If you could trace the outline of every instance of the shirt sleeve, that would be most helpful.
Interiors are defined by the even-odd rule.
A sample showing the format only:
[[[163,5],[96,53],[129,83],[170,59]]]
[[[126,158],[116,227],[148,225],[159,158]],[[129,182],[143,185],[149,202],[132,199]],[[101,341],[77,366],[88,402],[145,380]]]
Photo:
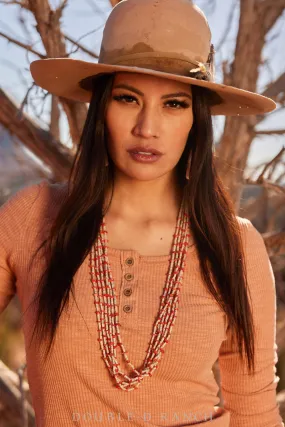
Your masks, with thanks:
[[[45,181],[40,182],[40,183],[25,187],[20,190],[8,199],[0,208],[0,314],[2,313],[12,298],[17,293],[16,284],[16,277],[14,271],[14,266],[17,259],[17,254],[20,248],[21,237],[25,230],[26,221],[32,206],[38,195],[41,187]]]
[[[274,274],[262,236],[249,220],[242,218],[242,225],[243,241],[245,245],[246,269],[249,289],[252,301],[253,320],[256,331],[255,339],[256,365],[256,373],[252,375],[247,374],[246,358],[244,364],[240,360],[237,347],[232,347],[230,342],[231,334],[228,326],[227,330],[227,339],[223,341],[219,351],[220,385],[225,407],[230,413],[230,427],[284,427],[276,397],[276,388],[280,379],[276,374],[276,364],[278,360],[276,338],[276,292]]]

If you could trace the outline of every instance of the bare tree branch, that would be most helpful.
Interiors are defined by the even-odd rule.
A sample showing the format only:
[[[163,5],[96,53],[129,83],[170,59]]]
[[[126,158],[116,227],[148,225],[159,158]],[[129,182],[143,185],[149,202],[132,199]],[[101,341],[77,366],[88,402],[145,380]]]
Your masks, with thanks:
[[[72,160],[72,155],[70,150],[58,141],[55,140],[49,132],[44,130],[39,127],[23,113],[21,119],[19,119],[18,108],[10,98],[6,95],[4,91],[0,89],[0,103],[1,107],[0,112],[0,123],[12,134],[18,137],[19,140],[26,146],[53,171],[55,179],[60,181],[65,180],[68,175]]]
[[[79,43],[79,41],[91,34],[95,33],[101,29],[105,24],[104,23],[95,29],[88,32],[83,35],[77,40],[75,40],[70,36],[63,33],[62,34],[63,37],[81,50],[86,53],[92,57],[97,59],[98,55],[93,52],[89,49]],[[47,56],[43,55],[36,51],[32,49],[32,46],[24,43],[19,42],[19,40],[12,37],[0,31],[0,36],[5,37],[9,41],[25,49],[26,50],[30,51],[38,56],[43,59],[47,58]],[[1,1],[0,2],[7,5],[11,5],[16,4],[20,6],[20,11],[24,9],[29,10],[27,11],[32,12],[30,8],[29,8],[27,4],[23,5],[23,3],[11,1],[13,2]],[[23,28],[29,38],[31,38],[31,35],[28,30],[24,20],[22,16],[20,16],[19,21]],[[61,56],[66,57],[70,55],[66,53]],[[60,6],[59,10],[61,13],[62,9]],[[94,8],[96,6],[93,4]]]
[[[98,31],[99,28],[96,28],[96,30],[91,30],[93,31],[87,34],[86,34],[82,37],[76,41],[69,36],[65,34],[64,35],[65,39],[72,43],[74,45],[78,47],[78,48],[92,57],[97,59],[98,57],[98,55],[91,51],[81,44],[78,43],[79,40],[87,35],[96,31]]]
[[[282,232],[266,233],[263,234],[264,242],[266,246],[268,253],[270,257],[276,256],[283,255],[285,254],[285,233],[283,230]]]
[[[51,10],[48,0],[27,0],[28,9],[32,12],[37,22],[37,29],[41,37],[42,41],[47,53],[47,56],[42,55],[35,51],[28,45],[22,43],[8,36],[9,41],[13,42],[23,48],[36,54],[41,58],[44,59],[48,57],[66,57],[67,55],[65,48],[64,38],[60,28],[60,20],[63,8],[67,5],[67,0],[63,1],[60,7],[55,10]],[[80,137],[87,112],[87,106],[83,103],[77,103],[63,98],[59,98],[68,119],[71,137],[73,141],[76,145],[79,141]],[[5,36],[5,34],[0,32],[0,36]],[[10,2],[6,4],[11,4]]]
[[[51,107],[50,126],[50,131],[53,136],[56,140],[60,140],[60,133],[59,124],[60,116],[59,101],[57,96],[53,95],[51,97]]]
[[[19,119],[21,119],[23,115],[23,111],[26,104],[27,106],[28,101],[28,98],[31,91],[34,87],[35,85],[34,81],[31,86],[28,89],[23,101],[22,101],[21,105],[17,114]]]
[[[266,172],[270,167],[275,165],[281,158],[283,155],[285,151],[285,147],[283,147],[280,151],[270,162],[266,164],[262,172],[257,179],[257,183],[263,183],[264,181],[264,176]],[[285,189],[284,190],[285,192]]]
[[[238,4],[236,0],[233,0],[233,4],[232,5],[230,14],[228,20],[227,25],[225,28],[224,32],[221,37],[220,40],[215,48],[217,52],[218,51],[222,48],[222,47],[226,40],[227,36],[229,33],[232,26],[233,20],[235,13],[236,8]]]
[[[29,9],[28,6],[28,5],[26,0],[0,0],[0,4],[9,5],[16,5],[20,6],[20,7],[25,9]]]
[[[284,73],[280,75],[278,79],[268,85],[268,87],[263,91],[262,95],[272,98],[277,101],[280,94],[284,92],[285,82],[285,71]]]
[[[282,105],[281,106],[270,113],[270,116],[277,114],[279,114],[280,110],[284,110],[285,106],[281,104],[285,102],[284,88],[285,86],[285,72],[284,72],[274,81],[270,82],[266,88],[262,93],[263,96],[269,97],[276,101],[277,102]],[[262,121],[266,119],[267,115],[259,115],[257,116],[256,117],[256,125],[261,123]]]
[[[23,380],[19,391],[19,382],[16,374],[12,371],[0,360],[0,384],[1,404],[8,408],[9,414],[9,426],[10,422],[16,427],[24,427],[23,420],[22,408],[23,402],[23,392],[29,390],[29,384]],[[35,419],[35,413],[33,407],[29,401],[25,401],[25,411],[27,412],[26,416],[29,422],[25,425],[34,425]]]
[[[36,28],[41,37],[44,46],[46,50],[47,56],[52,58],[65,57],[66,55],[65,39],[61,31],[60,22],[62,11],[67,4],[66,0],[62,3],[60,7],[55,10],[52,10],[48,0],[28,0],[28,5],[36,20],[37,24]],[[68,100],[65,98],[60,97],[59,99],[61,103],[68,120],[71,138],[73,142],[77,145],[80,139],[87,112],[87,108],[85,103],[77,102]]]
[[[281,105],[281,107],[277,108],[270,113],[270,117],[274,116],[275,115],[280,114],[280,112],[285,110],[285,105]],[[255,125],[257,125],[259,124],[267,118],[269,116],[263,115],[257,115],[255,121],[256,121]]]
[[[93,11],[96,17],[97,16],[101,16],[104,21],[105,21],[105,14],[100,8],[98,4],[92,0],[86,0],[87,3]]]
[[[232,64],[229,68],[229,72],[225,74],[226,80],[225,84],[241,88],[255,93],[259,74],[259,67],[262,61],[262,53],[266,40],[266,36],[283,12],[285,0],[271,3],[270,10],[259,9],[259,4],[264,3],[257,0],[240,0],[240,18],[234,60]],[[216,150],[218,160],[217,165],[219,173],[235,204],[237,211],[239,206],[242,188],[243,177],[251,145],[255,135],[254,128],[258,122],[259,118],[252,116],[247,116],[243,117],[227,117],[223,134]],[[285,90],[281,88],[282,93]]]
[[[29,9],[33,14],[37,22],[36,28],[41,38],[46,51],[48,57],[64,57],[66,53],[63,35],[62,35],[60,27],[60,20],[62,12],[61,7],[55,10],[52,10],[48,1],[49,0],[28,0]]]
[[[267,227],[267,231],[270,232],[275,232],[276,228],[276,221],[277,221],[281,211],[283,211],[284,207],[284,199],[283,197],[279,197],[277,202],[274,205],[274,210],[273,210],[271,215],[268,218]]]
[[[283,181],[285,177],[285,171],[281,173],[278,178],[277,177],[275,181],[277,184],[281,184],[281,181]]]
[[[33,107],[32,108],[33,113],[37,119],[42,120],[42,116],[44,111],[45,105],[46,100],[51,96],[53,96],[48,92],[44,92],[44,90],[38,87],[37,88],[37,89],[41,89],[42,93],[43,93],[41,97],[41,107],[40,111],[37,111],[37,109],[35,105],[34,104],[33,99],[31,96],[30,99],[29,107]],[[45,123],[46,125],[46,122]]]
[[[273,190],[283,195],[285,195],[285,189],[284,187],[272,182],[266,181],[266,180],[262,178],[255,181],[251,181],[250,179],[246,179],[245,182],[245,183],[249,185],[260,184],[266,188]]]
[[[21,82],[23,86],[24,87],[28,87],[28,83],[23,73],[23,68],[8,60],[4,58],[0,58],[1,65],[3,66],[4,64],[8,66],[8,67],[16,72],[18,76],[18,78]]]
[[[261,135],[284,135],[285,133],[285,129],[276,129],[274,130],[266,130],[256,131],[255,134],[256,136]]]
[[[47,57],[47,56],[42,54],[39,52],[33,49],[32,46],[29,45],[21,42],[16,39],[15,39],[0,31],[0,36],[5,38],[6,39],[10,42],[17,45],[34,54],[38,56],[42,59],[48,58]]]
[[[30,40],[32,39],[32,35],[28,27],[26,20],[24,16],[25,12],[25,9],[21,7],[20,6],[19,11],[18,20],[23,30],[26,35],[27,39]]]
[[[273,26],[276,21],[282,14],[285,9],[285,0],[274,0],[274,7],[272,7],[272,1],[268,0],[262,0],[264,1],[259,1],[257,4],[257,12],[259,16],[261,15],[264,20],[265,24],[265,31],[268,32],[272,26]]]
[[[22,426],[24,427],[28,427],[28,413],[26,405],[26,401],[24,387],[24,374],[26,367],[26,363],[20,366],[20,367],[17,371],[18,376],[19,380],[19,389],[21,396],[21,404],[20,409],[21,407],[21,412]]]
[[[15,39],[0,31],[0,36],[1,36],[6,39],[10,42],[17,45],[30,52],[36,55],[40,58],[42,59],[46,59],[47,57],[48,56],[44,55],[37,51],[32,48],[32,46],[21,42],[19,40]],[[92,57],[97,59],[98,55],[91,51],[87,48],[70,37],[70,36],[63,34],[64,38],[76,46],[81,50],[86,53]],[[99,30],[101,27],[97,28],[95,29],[97,30],[92,30],[91,34],[92,33]],[[62,56],[65,57],[70,55],[66,54]],[[89,32],[88,34],[87,34],[83,36],[89,35]]]

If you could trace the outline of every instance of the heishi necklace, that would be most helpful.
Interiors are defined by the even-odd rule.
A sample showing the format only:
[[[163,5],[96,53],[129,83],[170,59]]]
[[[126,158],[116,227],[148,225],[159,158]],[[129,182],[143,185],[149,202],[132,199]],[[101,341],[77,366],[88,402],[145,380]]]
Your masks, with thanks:
[[[163,349],[168,342],[177,316],[178,307],[187,251],[189,244],[189,215],[183,210],[181,205],[177,221],[171,249],[168,274],[161,298],[160,306],[156,322],[153,328],[151,339],[142,370],[138,371],[130,361],[124,346],[121,340],[116,291],[109,263],[107,246],[108,238],[105,221],[103,217],[95,244],[91,247],[90,256],[90,272],[99,336],[98,340],[103,354],[102,358],[105,362],[111,376],[115,378],[116,383],[114,386],[125,391],[131,391],[139,387],[144,377],[151,376],[156,369],[163,353]],[[132,378],[123,372],[118,362],[116,348],[120,347],[124,359],[131,368],[135,376]]]

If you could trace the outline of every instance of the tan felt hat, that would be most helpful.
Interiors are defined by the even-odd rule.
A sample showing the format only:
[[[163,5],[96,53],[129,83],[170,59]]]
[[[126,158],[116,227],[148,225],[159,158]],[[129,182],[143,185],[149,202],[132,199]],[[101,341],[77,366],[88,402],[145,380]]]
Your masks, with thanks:
[[[90,78],[97,74],[123,71],[148,74],[208,88],[213,91],[213,103],[211,110],[213,115],[243,115],[267,113],[275,109],[276,105],[274,101],[261,95],[234,87],[214,82],[214,49],[211,43],[211,33],[208,22],[203,12],[189,0],[123,0],[114,7],[107,20],[105,25],[98,63],[66,58],[55,58],[33,61],[30,66],[31,73],[36,83],[51,93],[77,101],[90,102],[91,94]]]

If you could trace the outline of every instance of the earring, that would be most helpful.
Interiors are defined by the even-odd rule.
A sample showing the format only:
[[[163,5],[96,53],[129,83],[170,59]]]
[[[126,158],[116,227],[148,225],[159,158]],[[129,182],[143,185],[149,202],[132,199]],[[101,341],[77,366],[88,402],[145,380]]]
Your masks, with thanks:
[[[110,166],[109,165],[108,157],[106,155],[105,166],[106,167]]]
[[[191,158],[191,154],[190,153],[187,163],[186,172],[185,176],[187,181],[188,180],[190,179],[190,170]]]

